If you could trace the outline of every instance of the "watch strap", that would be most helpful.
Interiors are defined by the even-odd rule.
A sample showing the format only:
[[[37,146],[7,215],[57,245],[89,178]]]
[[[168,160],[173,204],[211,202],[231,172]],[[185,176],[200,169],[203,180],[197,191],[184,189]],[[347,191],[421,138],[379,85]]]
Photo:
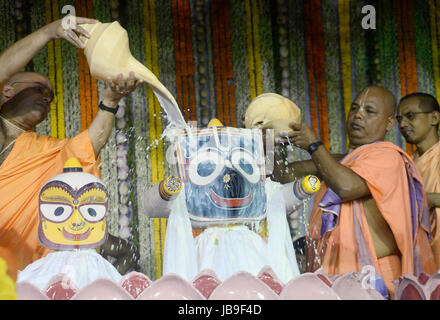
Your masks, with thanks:
[[[99,104],[99,109],[110,112],[114,114],[116,114],[119,108],[119,106],[118,104],[115,108],[111,108],[107,106],[101,101]]]

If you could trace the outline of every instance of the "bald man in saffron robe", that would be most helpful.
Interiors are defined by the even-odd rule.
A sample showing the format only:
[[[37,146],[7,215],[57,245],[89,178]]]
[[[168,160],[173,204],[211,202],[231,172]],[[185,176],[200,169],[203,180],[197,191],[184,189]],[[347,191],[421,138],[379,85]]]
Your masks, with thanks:
[[[310,220],[306,242],[307,270],[314,271],[321,266],[330,276],[355,271],[361,271],[364,266],[373,266],[378,274],[376,287],[384,296],[394,297],[394,280],[405,274],[419,275],[422,271],[430,274],[436,271],[433,253],[429,244],[430,228],[426,197],[422,181],[411,158],[400,148],[389,142],[384,142],[386,133],[393,128],[395,122],[394,113],[396,102],[392,92],[380,87],[370,86],[361,91],[352,104],[346,122],[346,127],[349,139],[349,153],[339,162],[332,156],[306,124],[291,125],[293,132],[289,133],[291,141],[297,146],[309,151],[311,158],[308,165],[324,179],[324,185],[316,196]]]
[[[83,44],[79,39],[79,35],[89,36],[81,27],[81,23],[95,23],[96,20],[77,17],[75,29],[64,30],[60,19],[36,31],[14,44],[0,55],[0,209],[0,256],[6,260],[9,274],[15,279],[18,271],[47,254],[49,250],[39,244],[37,235],[38,223],[38,196],[40,189],[48,179],[61,172],[65,161],[70,157],[76,157],[82,164],[85,172],[98,175],[97,159],[101,150],[107,141],[113,127],[115,114],[120,99],[134,90],[142,82],[134,78],[134,73],[127,79],[118,78],[109,81],[109,85],[103,94],[103,103],[107,109],[100,109],[88,129],[69,139],[62,140],[47,136],[39,136],[32,130],[47,117],[54,95],[52,85],[46,77],[40,74],[31,72],[19,72],[49,41],[61,38],[67,40],[79,48],[84,48]]]

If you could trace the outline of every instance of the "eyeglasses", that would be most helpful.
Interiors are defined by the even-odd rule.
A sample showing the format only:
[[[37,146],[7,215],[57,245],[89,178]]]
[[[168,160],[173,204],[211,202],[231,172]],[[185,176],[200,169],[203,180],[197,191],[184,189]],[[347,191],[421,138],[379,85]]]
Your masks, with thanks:
[[[52,90],[47,86],[44,84],[40,82],[33,82],[21,81],[17,81],[15,82],[14,82],[10,85],[14,85],[18,83],[23,83],[36,85],[33,87],[37,89],[41,92],[41,94],[44,96],[50,98],[50,100],[51,102],[54,98],[54,94]]]
[[[397,115],[396,118],[398,123],[400,124],[404,117],[410,121],[414,120],[417,114],[421,114],[423,113],[427,114],[432,112],[433,111],[428,111],[414,112],[410,111],[412,112],[408,112],[401,116],[402,115]]]

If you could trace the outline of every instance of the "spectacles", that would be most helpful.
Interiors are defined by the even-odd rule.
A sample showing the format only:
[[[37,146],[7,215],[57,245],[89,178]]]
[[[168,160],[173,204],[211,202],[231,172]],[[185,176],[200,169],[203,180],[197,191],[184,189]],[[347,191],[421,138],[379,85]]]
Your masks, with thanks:
[[[44,84],[40,82],[33,82],[21,81],[18,81],[14,82],[10,85],[14,85],[18,83],[21,83],[32,84],[36,86],[33,88],[37,88],[45,97],[51,98],[50,99],[51,102],[54,98],[54,94],[52,90],[47,86]]]
[[[433,112],[431,111],[423,111],[419,112],[408,112],[403,115],[397,115],[396,118],[398,123],[400,124],[404,117],[410,121],[414,120],[417,114],[421,114],[423,113],[427,114]]]

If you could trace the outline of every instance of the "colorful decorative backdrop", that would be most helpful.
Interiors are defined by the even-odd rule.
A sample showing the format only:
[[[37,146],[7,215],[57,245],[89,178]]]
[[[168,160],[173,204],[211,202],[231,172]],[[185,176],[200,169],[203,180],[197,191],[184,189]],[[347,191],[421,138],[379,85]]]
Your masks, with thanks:
[[[92,17],[104,22],[118,20],[129,33],[131,53],[150,68],[174,95],[187,121],[197,121],[199,126],[205,126],[212,117],[217,117],[227,126],[240,126],[242,116],[251,99],[264,92],[277,92],[295,101],[303,111],[303,118],[320,136],[326,146],[334,153],[346,152],[346,142],[344,120],[352,99],[367,84],[378,84],[391,90],[397,99],[410,92],[421,91],[440,96],[439,36],[440,32],[440,0],[272,0],[96,0],[92,1],[80,0],[1,0],[0,5],[0,52],[24,36],[52,21],[62,17],[61,10],[64,5],[74,5],[77,16]],[[148,219],[141,211],[141,201],[144,190],[172,172],[164,158],[168,143],[160,138],[166,123],[162,121],[160,105],[151,90],[144,85],[122,101],[110,140],[100,156],[100,170],[111,194],[110,233],[132,241],[141,251],[141,271],[153,279],[160,277],[166,219]],[[37,132],[61,138],[72,137],[88,127],[97,111],[97,104],[106,84],[91,78],[83,52],[64,41],[52,41],[25,68],[46,75],[54,86],[56,97],[47,120],[38,126]],[[362,20],[366,14],[361,11],[366,4],[375,7],[376,29],[363,29]],[[386,138],[410,152],[396,127]],[[307,154],[295,150],[293,159],[303,159]]]

